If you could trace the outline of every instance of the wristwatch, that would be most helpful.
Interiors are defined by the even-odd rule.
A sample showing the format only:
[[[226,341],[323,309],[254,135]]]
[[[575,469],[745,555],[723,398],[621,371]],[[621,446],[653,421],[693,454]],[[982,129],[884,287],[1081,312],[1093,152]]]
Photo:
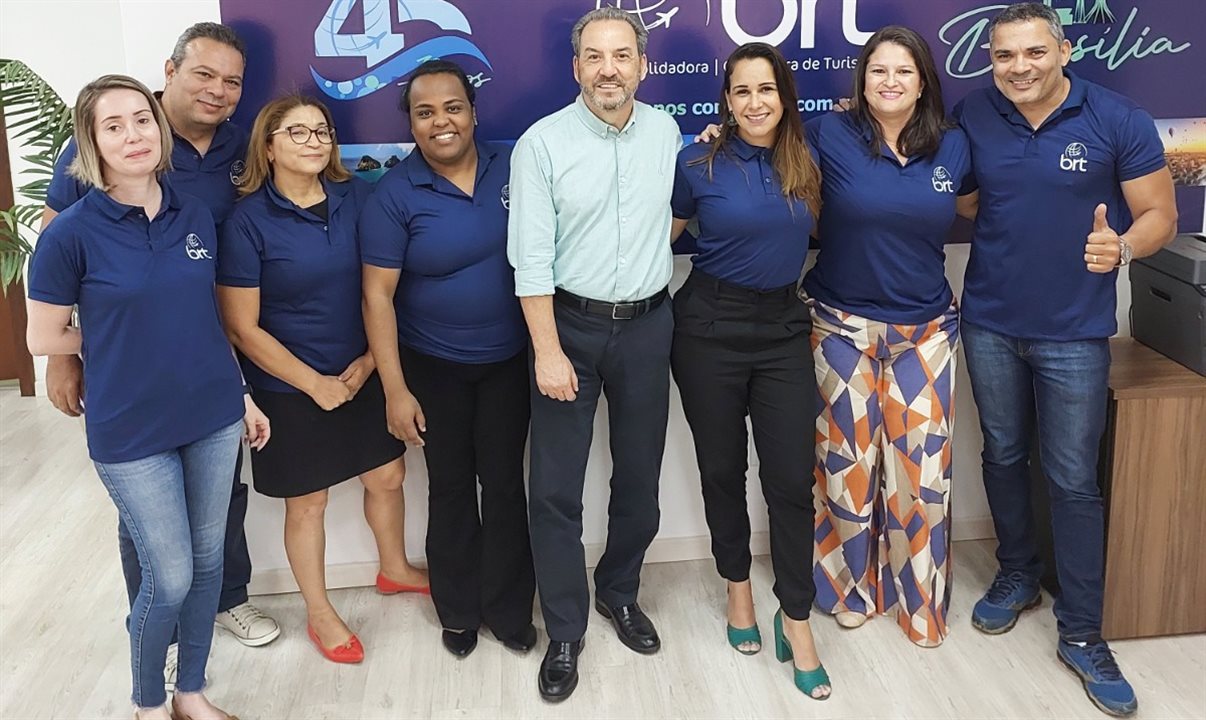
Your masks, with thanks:
[[[1120,267],[1128,265],[1133,260],[1133,248],[1126,240],[1119,236],[1120,253],[1119,266]]]

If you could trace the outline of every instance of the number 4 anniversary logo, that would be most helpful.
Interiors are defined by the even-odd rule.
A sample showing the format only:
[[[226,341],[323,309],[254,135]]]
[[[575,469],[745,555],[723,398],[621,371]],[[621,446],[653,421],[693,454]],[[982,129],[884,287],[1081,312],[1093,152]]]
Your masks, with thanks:
[[[468,54],[491,68],[489,60],[474,42],[458,35],[444,35],[429,39],[408,48],[404,32],[394,32],[390,6],[396,4],[399,24],[421,20],[433,23],[442,30],[471,35],[472,29],[468,20],[458,8],[445,0],[333,0],[314,31],[314,57],[363,58],[367,70],[357,77],[342,79],[324,77],[311,64],[310,71],[316,85],[328,96],[342,101],[364,97],[392,84],[410,73],[422,63],[433,58]],[[350,20],[362,20],[363,32],[342,32],[345,24],[351,25]],[[355,8],[360,8],[361,18],[349,18]]]

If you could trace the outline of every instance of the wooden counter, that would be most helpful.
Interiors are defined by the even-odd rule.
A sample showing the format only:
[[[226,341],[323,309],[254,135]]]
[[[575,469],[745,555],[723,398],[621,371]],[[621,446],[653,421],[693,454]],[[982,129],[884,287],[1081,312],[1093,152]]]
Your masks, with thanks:
[[[1206,378],[1129,338],[1111,339],[1110,401],[1101,462],[1107,534],[1103,636],[1112,639],[1198,632],[1206,632]]]

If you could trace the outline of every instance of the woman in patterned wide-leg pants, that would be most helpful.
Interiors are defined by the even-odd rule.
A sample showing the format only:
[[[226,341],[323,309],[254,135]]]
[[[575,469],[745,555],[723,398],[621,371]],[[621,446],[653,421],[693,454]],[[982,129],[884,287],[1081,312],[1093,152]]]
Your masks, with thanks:
[[[937,68],[927,42],[914,29],[886,25],[868,39],[858,61],[850,112],[821,114],[805,125],[810,147],[815,148],[823,179],[816,262],[803,279],[801,291],[810,301],[813,320],[812,346],[820,399],[816,430],[814,579],[817,591],[815,604],[847,628],[859,627],[873,614],[892,614],[914,643],[928,647],[939,645],[948,633],[946,618],[950,589],[950,508],[952,412],[959,319],[953,292],[945,276],[945,242],[957,216],[971,217],[977,204],[967,137],[946,119]],[[909,73],[891,73],[888,68],[912,67]]]
[[[934,321],[918,325],[898,325],[869,320],[816,303],[813,308],[814,329],[812,337],[821,408],[817,421],[816,514],[816,563],[817,605],[837,615],[840,624],[857,627],[871,614],[894,614],[911,641],[923,646],[937,646],[945,638],[950,569],[950,538],[949,525],[953,394],[959,319],[954,306]]]

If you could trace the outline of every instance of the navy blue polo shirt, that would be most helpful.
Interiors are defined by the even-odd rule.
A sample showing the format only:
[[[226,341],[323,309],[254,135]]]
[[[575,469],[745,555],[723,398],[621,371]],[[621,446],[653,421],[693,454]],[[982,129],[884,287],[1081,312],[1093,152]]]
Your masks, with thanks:
[[[514,284],[514,272],[506,257],[511,147],[502,144],[477,142],[478,166],[472,198],[431,169],[417,149],[382,177],[361,216],[360,229],[362,261],[371,266],[402,270],[395,299],[400,344],[429,355],[459,363],[478,364],[501,361],[514,356],[526,346],[527,335]]]
[[[956,194],[972,169],[967,137],[957,127],[946,131],[934,156],[911,156],[903,166],[886,144],[873,154],[869,146],[874,134],[851,113],[827,113],[806,123],[806,135],[820,166],[823,179],[818,259],[805,277],[803,289],[811,297],[833,307],[874,321],[913,325],[926,323],[941,315],[952,303],[952,292],[946,279],[944,244],[956,217]]]
[[[232,210],[237,196],[237,179],[243,172],[248,140],[247,132],[231,122],[223,122],[217,127],[209,149],[203,157],[187,140],[173,133],[172,169],[168,175],[176,191],[194,196],[203,201],[220,227]],[[90,187],[68,174],[67,170],[77,153],[74,137],[65,147],[56,162],[47,194],[46,206],[60,213],[88,192]]]
[[[327,219],[301,208],[279,193],[270,182],[238,202],[221,232],[217,283],[226,286],[260,289],[259,326],[309,367],[324,375],[340,375],[352,361],[368,350],[361,308],[362,280],[357,231],[358,218],[372,187],[356,177],[347,182],[322,181],[327,197]],[[253,388],[279,392],[300,391],[243,357],[244,376]]]
[[[765,290],[783,287],[798,281],[807,253],[815,219],[804,201],[785,199],[780,181],[773,168],[771,150],[752,145],[734,136],[726,147],[715,155],[710,180],[707,162],[691,163],[706,157],[712,146],[700,143],[687,146],[678,153],[671,205],[674,217],[681,219],[698,218],[700,232],[692,265],[704,273],[742,287]]]
[[[1133,222],[1120,185],[1165,167],[1162,144],[1151,116],[1127,98],[1065,71],[1072,84],[1068,98],[1036,131],[995,86],[969,94],[954,110],[971,143],[975,185],[979,188],[979,208],[965,281],[962,310],[964,320],[1013,337],[1062,341],[1105,338],[1116,333],[1116,272],[1097,274],[1086,269],[1083,249],[1092,230],[1096,205],[1106,203],[1109,226],[1121,235]]]
[[[106,464],[140,459],[194,442],[239,420],[244,414],[241,377],[219,320],[214,287],[217,241],[212,215],[199,200],[176,192],[164,181],[161,211],[149,221],[141,208],[118,203],[99,189],[92,189],[51,223],[38,239],[29,267],[29,298],[60,306],[78,305],[83,348],[87,440],[91,458]]]

